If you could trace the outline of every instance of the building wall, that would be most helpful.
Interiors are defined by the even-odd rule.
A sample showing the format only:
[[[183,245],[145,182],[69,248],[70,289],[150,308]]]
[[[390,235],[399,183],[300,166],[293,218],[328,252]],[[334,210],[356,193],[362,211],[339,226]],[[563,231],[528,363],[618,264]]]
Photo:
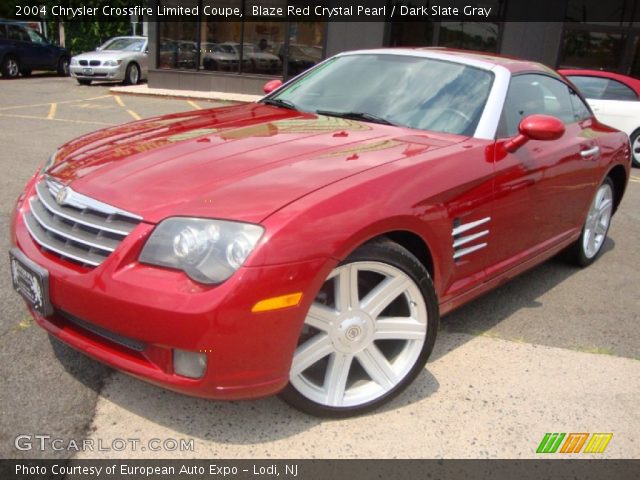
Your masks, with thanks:
[[[327,29],[326,56],[329,57],[343,51],[360,49],[375,48],[383,47],[384,42],[385,22],[329,22]]]
[[[558,57],[563,27],[563,22],[505,22],[502,34],[500,53],[529,59],[540,62],[554,68]]]

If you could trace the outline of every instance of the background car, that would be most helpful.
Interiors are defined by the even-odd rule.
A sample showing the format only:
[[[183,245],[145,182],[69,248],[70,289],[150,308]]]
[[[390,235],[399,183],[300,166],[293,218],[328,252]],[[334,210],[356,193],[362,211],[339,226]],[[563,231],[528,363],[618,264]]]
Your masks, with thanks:
[[[82,85],[90,85],[94,80],[113,81],[121,81],[126,85],[134,85],[147,78],[148,74],[148,45],[146,37],[138,36],[129,36],[127,37],[115,37],[109,40],[92,52],[85,53],[72,57],[70,65],[71,76],[75,78]]]
[[[166,388],[200,397],[224,399],[253,398],[279,393],[289,404],[314,415],[341,417],[367,412],[394,398],[422,372],[436,340],[439,318],[564,250],[577,266],[591,265],[603,250],[611,220],[623,197],[630,173],[628,135],[599,122],[566,79],[539,63],[452,50],[401,48],[343,52],[272,92],[258,102],[173,114],[100,130],[64,144],[31,178],[13,210],[11,263],[14,286],[23,295],[37,323],[62,341],[109,365]]]
[[[53,70],[63,77],[69,75],[69,63],[70,55],[67,49],[52,44],[39,33],[32,29],[18,22],[0,21],[0,72],[4,78],[16,78],[21,74],[26,77],[31,74],[32,70]]]
[[[640,80],[616,73],[596,70],[577,70],[563,69],[558,71],[566,76],[580,91],[587,100],[598,119],[605,123],[625,132],[629,135],[632,146],[632,161],[634,166],[640,168]]]
[[[275,55],[265,51],[260,51],[254,44],[247,44],[241,45],[240,43],[226,42],[219,45],[227,51],[230,47],[239,57],[241,48],[243,53],[243,61],[248,70],[254,72],[272,74],[281,73],[282,69],[282,61]]]
[[[201,44],[201,51],[203,68],[207,70],[224,71],[238,71],[240,60],[239,54],[234,49],[229,46],[223,47],[222,44],[207,42]],[[250,64],[249,60],[245,58],[244,62],[246,67]]]

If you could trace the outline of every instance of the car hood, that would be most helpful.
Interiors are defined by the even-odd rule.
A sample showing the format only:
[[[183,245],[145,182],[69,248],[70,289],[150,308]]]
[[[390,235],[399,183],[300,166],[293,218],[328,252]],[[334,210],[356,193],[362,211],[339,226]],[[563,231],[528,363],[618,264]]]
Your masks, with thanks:
[[[463,141],[466,137],[431,133],[311,114],[256,103],[251,104],[190,112],[158,117],[102,130],[74,140],[59,149],[56,162],[46,173],[78,192],[119,208],[139,214],[148,222],[155,223],[167,217],[180,215],[232,219],[258,223],[277,210],[314,190],[385,163],[438,149]]]
[[[82,60],[88,60],[97,59],[102,61],[111,60],[116,60],[126,58],[140,52],[123,51],[114,50],[110,51],[99,51],[87,52],[74,56],[75,59]]]

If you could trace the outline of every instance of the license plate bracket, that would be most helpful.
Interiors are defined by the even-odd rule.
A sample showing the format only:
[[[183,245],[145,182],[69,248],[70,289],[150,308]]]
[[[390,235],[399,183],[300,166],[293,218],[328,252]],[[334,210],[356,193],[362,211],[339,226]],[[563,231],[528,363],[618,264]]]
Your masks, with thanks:
[[[20,250],[14,248],[9,251],[10,257],[10,264],[13,287],[26,301],[36,312],[43,316],[50,316],[53,312],[53,308],[50,302],[49,293],[49,274],[47,270],[39,266],[27,258]]]
[[[93,75],[93,69],[91,68],[83,68],[83,74],[86,75]]]

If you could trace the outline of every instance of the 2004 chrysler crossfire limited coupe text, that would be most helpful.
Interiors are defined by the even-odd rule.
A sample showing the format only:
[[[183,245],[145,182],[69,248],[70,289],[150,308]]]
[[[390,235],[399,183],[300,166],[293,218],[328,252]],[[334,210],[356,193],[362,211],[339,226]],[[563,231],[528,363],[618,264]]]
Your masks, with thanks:
[[[216,399],[252,398],[278,393],[293,406],[315,415],[346,416],[369,411],[400,393],[422,371],[434,344],[440,316],[565,249],[579,265],[587,266],[598,256],[630,175],[629,137],[597,121],[584,100],[562,76],[539,64],[475,53],[438,49],[380,49],[339,54],[270,92],[260,102],[152,118],[88,134],[61,147],[32,178],[17,203],[12,220],[11,264],[14,286],[24,296],[37,322],[54,336],[90,356],[134,376],[182,393]]]

